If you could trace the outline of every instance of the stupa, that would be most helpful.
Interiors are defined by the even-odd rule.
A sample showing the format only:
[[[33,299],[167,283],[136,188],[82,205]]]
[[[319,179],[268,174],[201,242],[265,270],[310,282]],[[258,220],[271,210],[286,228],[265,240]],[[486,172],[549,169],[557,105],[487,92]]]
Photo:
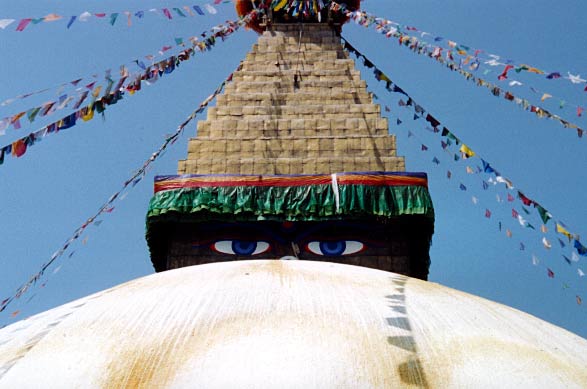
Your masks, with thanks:
[[[421,388],[512,387],[582,388],[587,382],[587,340],[517,310],[426,281],[434,215],[424,173],[406,173],[404,159],[396,155],[395,139],[341,45],[338,36],[344,18],[317,6],[330,2],[285,0],[242,1],[236,3],[241,14],[258,5],[275,12],[251,25],[261,36],[206,119],[198,124],[198,136],[189,140],[187,158],[179,163],[177,175],[156,178],[155,193],[147,214],[147,237],[156,273],[62,306],[0,329],[0,388],[55,387],[121,387],[370,388],[415,387]],[[347,2],[346,7],[359,7],[358,1]]]

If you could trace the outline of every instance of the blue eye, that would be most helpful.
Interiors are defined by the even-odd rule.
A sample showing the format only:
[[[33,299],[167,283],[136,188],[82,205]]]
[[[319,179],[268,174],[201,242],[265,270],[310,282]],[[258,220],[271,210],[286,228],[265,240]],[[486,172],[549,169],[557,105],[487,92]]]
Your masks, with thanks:
[[[217,241],[211,245],[212,250],[224,254],[244,256],[249,256],[261,254],[267,252],[270,248],[270,243],[259,241],[233,240]]]
[[[334,257],[339,256],[354,254],[363,250],[365,246],[363,243],[356,241],[339,240],[341,241],[316,241],[308,243],[307,247],[307,251],[317,255]]]

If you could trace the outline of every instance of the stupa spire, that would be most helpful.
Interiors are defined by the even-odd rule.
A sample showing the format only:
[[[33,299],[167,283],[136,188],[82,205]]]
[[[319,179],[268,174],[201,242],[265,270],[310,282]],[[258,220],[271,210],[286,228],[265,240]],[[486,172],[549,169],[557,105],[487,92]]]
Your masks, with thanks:
[[[434,213],[424,173],[405,173],[405,159],[396,155],[396,138],[388,133],[388,119],[381,117],[381,107],[374,102],[353,62],[343,49],[336,26],[314,20],[297,23],[285,23],[291,8],[268,24],[213,108],[209,108],[207,119],[198,123],[197,136],[189,140],[187,157],[178,163],[178,176],[156,177],[155,194],[149,207],[147,237],[155,270],[161,270],[213,262],[249,259],[278,259],[284,257],[306,260],[336,262],[375,268],[426,279],[429,265],[429,247],[433,231]]]

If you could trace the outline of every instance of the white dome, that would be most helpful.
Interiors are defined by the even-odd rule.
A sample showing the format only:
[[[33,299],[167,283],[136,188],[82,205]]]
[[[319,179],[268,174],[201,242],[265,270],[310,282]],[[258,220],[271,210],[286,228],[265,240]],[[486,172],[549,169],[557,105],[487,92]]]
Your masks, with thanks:
[[[381,271],[323,262],[284,261],[239,261],[196,266],[156,274],[133,281],[49,311],[0,330],[0,388],[57,387],[205,387],[209,388],[290,387],[372,387],[389,388],[409,386],[442,388],[459,387],[571,388],[587,386],[587,341],[577,336],[517,310],[435,284]]]

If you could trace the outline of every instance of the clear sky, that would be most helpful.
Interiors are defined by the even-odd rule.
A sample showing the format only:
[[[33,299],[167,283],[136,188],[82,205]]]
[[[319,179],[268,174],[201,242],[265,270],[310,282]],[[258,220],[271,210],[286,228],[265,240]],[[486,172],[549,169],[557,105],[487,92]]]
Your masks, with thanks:
[[[191,112],[235,68],[257,38],[254,32],[241,30],[209,52],[199,54],[162,79],[107,109],[104,119],[97,117],[37,143],[20,159],[8,157],[0,168],[0,301],[31,276],[129,178]],[[397,134],[399,154],[406,156],[408,170],[428,172],[437,215],[430,280],[512,306],[587,337],[587,277],[579,278],[577,268],[587,271],[587,256],[568,266],[560,254],[571,255],[571,250],[561,251],[550,221],[548,238],[554,248],[546,250],[541,242],[540,223],[532,206],[526,218],[539,230],[523,229],[511,215],[512,207],[521,212],[520,202],[508,203],[506,189],[501,183],[483,191],[481,174],[466,174],[466,166],[477,167],[479,160],[452,162],[441,149],[439,137],[426,131],[423,119],[413,121],[409,112],[397,105],[397,96],[388,94],[365,67],[357,66],[381,105],[390,107],[390,131]],[[587,136],[582,139],[555,121],[540,119],[444,67],[376,33],[373,29],[347,24],[342,34],[430,113],[524,192],[587,241],[587,205],[585,198]],[[117,75],[118,66],[156,54],[164,46],[174,46],[174,39],[194,36],[235,15],[232,5],[217,5],[218,14],[168,19],[148,11],[141,21],[134,17],[130,28],[123,12],[206,4],[201,0],[54,1],[3,0],[0,19],[11,18],[18,20],[0,33],[0,50],[3,61],[0,76],[0,102],[18,95],[50,87],[84,77],[83,83],[97,73],[102,81],[107,68]],[[579,0],[455,1],[409,0],[365,0],[362,7],[368,12],[430,33],[453,41],[542,69],[587,77],[586,2]],[[188,137],[195,135],[195,121],[131,192],[96,226],[92,226],[48,272],[44,288],[35,287],[0,314],[0,326],[86,295],[153,272],[144,238],[145,216],[155,174],[175,174],[178,159],[186,158]],[[587,129],[587,114],[577,117],[576,106],[587,107],[587,91],[563,78],[550,80],[536,74],[510,72],[506,81],[496,80],[504,68],[482,65],[476,74]],[[23,118],[21,130],[9,128],[0,140],[3,146],[73,111],[64,109],[30,123]],[[67,91],[54,90],[0,107],[0,119],[55,99]],[[104,18],[75,23],[66,30],[68,17],[86,12],[122,13],[113,27]],[[27,26],[23,32],[14,31],[20,18],[37,18],[53,13],[65,16],[64,20]],[[581,307],[576,304],[577,292],[585,301]],[[532,265],[532,254],[541,260],[538,266]],[[540,103],[544,92],[554,96]],[[486,208],[492,211],[491,219],[484,218]],[[547,276],[547,267],[555,273],[554,279]],[[516,79],[525,85],[507,85]],[[505,200],[501,204],[495,199],[498,194]],[[436,155],[441,165],[431,162]],[[164,55],[177,54],[174,48]],[[480,200],[474,206],[472,195]],[[397,116],[404,122],[396,126]],[[468,190],[458,189],[461,182]]]

